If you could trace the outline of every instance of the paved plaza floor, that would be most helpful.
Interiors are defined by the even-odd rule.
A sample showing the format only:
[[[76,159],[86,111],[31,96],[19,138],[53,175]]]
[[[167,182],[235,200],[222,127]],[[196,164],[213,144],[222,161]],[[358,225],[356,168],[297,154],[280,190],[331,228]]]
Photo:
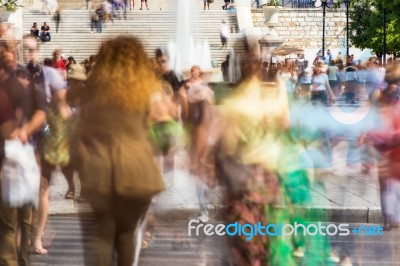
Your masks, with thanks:
[[[373,223],[378,223],[382,222],[380,206],[380,194],[376,169],[371,169],[368,174],[362,174],[361,164],[348,165],[345,160],[347,151],[347,141],[341,141],[333,147],[333,161],[332,168],[324,170],[322,181],[325,189],[310,187],[311,193],[312,205],[304,207],[310,210],[321,210],[328,213],[331,221],[338,222]],[[175,157],[175,168],[174,175],[165,175],[166,183],[173,184],[172,188],[155,197],[153,208],[157,216],[178,219],[188,219],[198,214],[199,208],[195,187],[195,179],[187,172],[188,159],[184,151],[179,151]],[[67,182],[60,172],[55,172],[51,181],[50,194],[50,215],[80,214],[91,211],[90,204],[78,202],[80,186],[77,175],[75,178],[77,189],[74,200],[67,200],[63,198],[67,190]],[[220,186],[210,191],[208,204],[211,219],[221,219],[224,207],[223,200],[224,188]]]

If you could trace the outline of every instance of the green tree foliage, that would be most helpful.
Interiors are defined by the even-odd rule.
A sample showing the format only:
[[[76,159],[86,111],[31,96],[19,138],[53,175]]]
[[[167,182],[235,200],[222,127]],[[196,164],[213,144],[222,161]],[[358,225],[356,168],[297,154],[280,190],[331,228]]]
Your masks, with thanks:
[[[383,0],[354,0],[350,13],[350,39],[352,44],[357,47],[362,49],[369,48],[373,50],[377,54],[381,54],[383,50],[383,33],[384,29],[383,16],[384,10],[386,7],[387,17],[387,23],[386,27],[387,35],[387,54],[396,54],[400,53],[400,24],[399,26],[400,18],[400,0],[393,0],[389,1]]]
[[[0,9],[3,8],[4,8],[8,11],[14,11],[20,7],[22,6],[18,5],[18,0],[0,0]]]

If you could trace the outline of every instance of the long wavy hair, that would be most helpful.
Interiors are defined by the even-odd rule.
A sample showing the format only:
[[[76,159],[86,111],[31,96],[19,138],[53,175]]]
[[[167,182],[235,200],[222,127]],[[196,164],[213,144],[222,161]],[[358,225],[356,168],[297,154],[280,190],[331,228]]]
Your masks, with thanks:
[[[97,60],[90,74],[86,83],[87,87],[87,95],[91,101],[101,106],[114,108],[122,111],[126,111],[132,113],[142,113],[148,110],[150,102],[150,96],[152,92],[160,87],[160,83],[155,73],[154,67],[150,64],[150,60],[145,52],[142,44],[137,38],[131,37],[118,37],[104,43],[96,56]]]

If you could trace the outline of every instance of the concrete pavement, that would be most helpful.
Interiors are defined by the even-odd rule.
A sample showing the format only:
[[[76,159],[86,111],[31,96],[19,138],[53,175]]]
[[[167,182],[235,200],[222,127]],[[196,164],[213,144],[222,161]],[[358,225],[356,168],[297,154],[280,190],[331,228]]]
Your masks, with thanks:
[[[230,240],[228,236],[205,236],[203,232],[198,236],[188,235],[187,226],[187,220],[175,220],[171,221],[161,221],[154,226],[153,237],[148,248],[141,251],[139,265],[154,266],[182,266],[228,266],[231,255],[228,244]],[[50,216],[48,221],[46,232],[43,239],[45,247],[50,251],[46,256],[30,255],[30,265],[35,266],[51,265],[64,266],[79,266],[90,265],[91,258],[95,255],[91,242],[95,237],[95,221],[93,217]],[[393,230],[389,232],[385,231],[383,236],[371,236],[352,234],[345,236],[334,235],[329,238],[333,250],[336,255],[342,258],[342,263],[328,264],[334,266],[351,265],[343,263],[344,257],[348,257],[354,266],[400,265],[399,242],[400,230]],[[307,257],[310,253],[305,250],[305,256],[301,259],[297,259],[297,265],[307,265]],[[310,237],[307,242],[314,247],[322,239]],[[349,224],[349,231],[366,224]],[[211,224],[216,225],[224,221],[212,221]]]
[[[347,142],[341,140],[333,149],[333,168],[325,169],[323,175],[323,182],[325,189],[310,188],[312,200],[311,206],[303,207],[310,211],[327,212],[332,222],[360,223],[381,223],[380,195],[376,169],[372,169],[369,174],[361,174],[361,164],[346,165]],[[156,217],[170,219],[187,219],[195,216],[199,210],[199,206],[196,194],[194,177],[190,176],[186,170],[188,164],[186,154],[182,151],[175,156],[175,173],[173,177],[170,175],[165,177],[167,183],[173,182],[173,189],[162,193],[156,197],[153,206]],[[91,212],[90,204],[77,202],[80,186],[77,176],[75,178],[77,190],[74,201],[64,199],[64,195],[67,190],[67,184],[61,173],[55,172],[51,182],[49,215],[75,215],[81,213]],[[211,219],[221,219],[224,207],[223,203],[224,187],[218,187],[210,192],[209,211]]]

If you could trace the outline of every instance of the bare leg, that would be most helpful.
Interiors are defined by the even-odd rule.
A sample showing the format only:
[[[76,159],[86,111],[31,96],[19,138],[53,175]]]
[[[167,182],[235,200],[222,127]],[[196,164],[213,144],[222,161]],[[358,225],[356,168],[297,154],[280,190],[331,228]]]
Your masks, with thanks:
[[[49,183],[46,178],[42,177],[41,179],[39,204],[37,229],[35,233],[34,241],[33,245],[35,250],[35,253],[40,254],[47,254],[47,250],[43,249],[42,238],[47,220],[48,212],[48,203],[49,205],[48,190]]]
[[[67,181],[68,185],[68,192],[75,192],[75,187],[73,178],[74,174],[74,169],[72,165],[71,164],[61,169]]]

